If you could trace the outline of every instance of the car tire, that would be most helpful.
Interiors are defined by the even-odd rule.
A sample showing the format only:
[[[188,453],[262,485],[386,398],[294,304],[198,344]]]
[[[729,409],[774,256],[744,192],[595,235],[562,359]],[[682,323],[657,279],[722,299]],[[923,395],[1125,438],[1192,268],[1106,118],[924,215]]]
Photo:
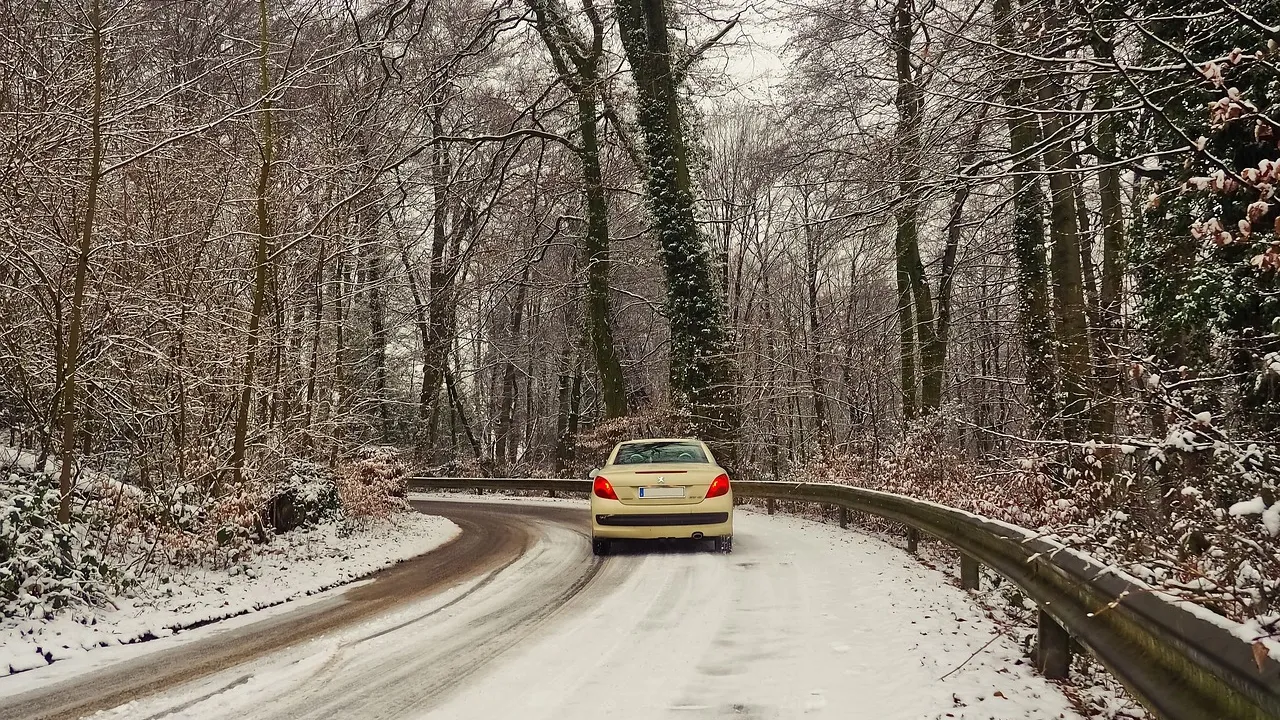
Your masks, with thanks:
[[[592,545],[593,555],[598,556],[604,556],[608,555],[610,547],[609,541],[606,539],[593,538]]]
[[[716,552],[727,554],[732,553],[732,536],[715,537],[715,548]]]

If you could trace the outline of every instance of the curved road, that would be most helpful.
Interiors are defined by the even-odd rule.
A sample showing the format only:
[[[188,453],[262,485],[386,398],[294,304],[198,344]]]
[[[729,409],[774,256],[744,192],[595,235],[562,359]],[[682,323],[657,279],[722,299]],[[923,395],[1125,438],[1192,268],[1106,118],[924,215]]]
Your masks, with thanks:
[[[739,513],[734,554],[725,557],[682,545],[632,546],[602,561],[590,555],[584,507],[568,503],[440,500],[414,503],[420,511],[446,516],[463,529],[457,539],[427,555],[390,569],[336,597],[19,696],[0,698],[0,718],[77,717],[96,712],[111,718],[398,718],[559,720],[701,718],[1077,718],[1057,687],[1032,674],[1013,643],[997,634],[968,598],[937,572],[879,540],[796,519]]]

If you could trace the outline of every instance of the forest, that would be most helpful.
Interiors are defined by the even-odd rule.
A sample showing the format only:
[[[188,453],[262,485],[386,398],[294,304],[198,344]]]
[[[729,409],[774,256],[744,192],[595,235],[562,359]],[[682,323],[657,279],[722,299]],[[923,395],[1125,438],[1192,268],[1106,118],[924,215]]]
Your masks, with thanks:
[[[581,477],[619,440],[649,434],[705,437],[736,479],[838,481],[920,497],[1053,534],[1171,593],[1277,631],[1280,614],[1280,205],[1280,2],[1272,0],[777,0],[746,6],[714,0],[219,0],[5,0],[0,3],[0,442],[35,461],[0,472],[0,596],[9,614],[91,599],[98,581],[154,564],[204,561],[235,544],[268,541],[263,512],[301,472]],[[383,512],[377,483],[353,484],[343,496],[371,513]],[[30,558],[45,552],[39,600]]]

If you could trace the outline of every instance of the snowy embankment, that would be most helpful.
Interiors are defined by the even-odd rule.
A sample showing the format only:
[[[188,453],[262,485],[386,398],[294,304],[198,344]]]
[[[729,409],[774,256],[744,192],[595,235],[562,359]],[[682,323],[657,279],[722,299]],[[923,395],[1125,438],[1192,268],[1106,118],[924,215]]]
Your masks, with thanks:
[[[0,675],[26,671],[102,647],[133,643],[171,635],[183,630],[310,596],[439,547],[460,532],[448,519],[408,511],[354,530],[335,521],[279,535],[243,562],[222,570],[187,568],[145,581],[124,596],[113,597],[107,607],[70,609],[49,620],[6,618],[0,624]]]

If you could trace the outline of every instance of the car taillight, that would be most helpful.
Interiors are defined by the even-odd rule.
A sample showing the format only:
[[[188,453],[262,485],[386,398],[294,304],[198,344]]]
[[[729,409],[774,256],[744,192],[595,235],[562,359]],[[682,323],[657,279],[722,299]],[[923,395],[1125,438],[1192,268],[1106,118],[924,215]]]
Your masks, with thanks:
[[[602,476],[595,476],[593,484],[593,493],[597,496],[605,499],[618,500],[616,493],[608,480]]]
[[[705,496],[706,499],[722,496],[728,493],[730,489],[730,482],[727,474],[719,474],[712,482]]]

